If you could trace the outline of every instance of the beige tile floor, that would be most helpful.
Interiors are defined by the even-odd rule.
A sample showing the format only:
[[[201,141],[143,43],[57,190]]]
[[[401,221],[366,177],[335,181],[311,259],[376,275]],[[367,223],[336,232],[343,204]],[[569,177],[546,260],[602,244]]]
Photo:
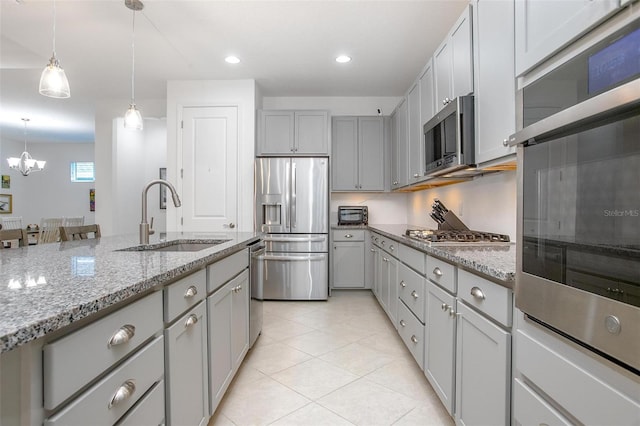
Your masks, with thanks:
[[[264,303],[264,322],[262,334],[249,352],[209,425],[293,425],[300,426],[331,425],[452,425],[454,424],[371,292],[367,291],[335,291],[327,302],[268,301]]]

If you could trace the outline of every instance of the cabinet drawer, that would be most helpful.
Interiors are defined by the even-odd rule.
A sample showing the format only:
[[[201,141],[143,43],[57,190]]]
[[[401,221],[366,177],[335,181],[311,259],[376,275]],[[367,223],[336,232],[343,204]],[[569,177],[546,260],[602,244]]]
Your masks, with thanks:
[[[165,410],[164,399],[164,381],[162,380],[154,385],[152,389],[119,421],[118,426],[160,425],[165,424],[165,418],[164,414]]]
[[[566,358],[519,329],[516,335],[515,365],[519,372],[544,392],[548,398],[552,400],[582,423],[598,425],[615,424],[637,424],[640,408],[640,399],[637,393],[624,394],[594,374],[603,372],[597,370],[591,371],[584,369],[575,363],[572,359]],[[585,395],[589,395],[589,401],[597,401],[597,403],[585,404]]]
[[[333,230],[333,241],[364,241],[365,230],[348,229],[346,230]]]
[[[43,365],[44,407],[49,410],[54,408],[115,363],[130,353],[162,328],[162,293],[158,291],[50,344],[45,345],[43,349]]]
[[[420,322],[425,323],[426,290],[426,279],[402,263],[398,267],[399,297],[418,319]]]
[[[436,258],[427,255],[426,260],[426,270],[428,279],[444,288],[455,295],[456,292],[456,277],[455,279],[456,270],[455,266]]]
[[[212,264],[207,267],[207,292],[210,293],[217,289],[232,278],[248,267],[249,258],[246,248],[219,261]]]
[[[568,426],[572,424],[553,408],[549,405],[538,395],[530,388],[516,378],[514,382],[513,398],[514,402],[514,419],[516,424],[526,425],[530,424],[563,425]]]
[[[161,335],[133,356],[122,365],[102,379],[61,411],[44,422],[45,426],[78,425],[112,425],[130,409],[143,394],[162,378],[164,365],[163,337]],[[114,400],[119,392],[122,392],[120,401]],[[129,397],[124,390],[128,384]]]
[[[171,322],[179,315],[205,298],[206,292],[206,269],[202,269],[168,286],[164,290],[164,318],[165,322]]]
[[[421,252],[410,247],[404,245],[400,245],[399,252],[399,257],[401,261],[420,273],[425,274],[426,269],[426,257],[425,253]]]
[[[401,338],[422,370],[424,368],[424,347],[425,327],[410,311],[403,302],[398,302],[397,327]]]
[[[458,297],[460,297],[468,304],[478,309],[507,327],[511,327],[512,323],[512,290],[463,270],[458,269]]]

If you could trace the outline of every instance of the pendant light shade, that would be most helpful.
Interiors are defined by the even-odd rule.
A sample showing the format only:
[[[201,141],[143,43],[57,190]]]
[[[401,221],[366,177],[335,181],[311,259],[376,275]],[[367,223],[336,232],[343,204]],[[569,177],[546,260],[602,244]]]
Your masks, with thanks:
[[[129,108],[126,112],[124,118],[124,127],[128,129],[139,130],[143,130],[143,120],[140,111],[136,108],[135,99],[135,79],[134,81],[135,73],[135,17],[136,11],[142,10],[144,7],[143,3],[139,0],[125,0],[125,6],[133,11],[132,32],[132,63],[131,86],[131,102]]]
[[[70,93],[69,82],[63,69],[60,65],[56,55],[55,43],[56,35],[56,4],[54,0],[53,15],[53,53],[47,65],[42,72],[39,85],[39,93],[45,96],[56,98],[70,98]]]

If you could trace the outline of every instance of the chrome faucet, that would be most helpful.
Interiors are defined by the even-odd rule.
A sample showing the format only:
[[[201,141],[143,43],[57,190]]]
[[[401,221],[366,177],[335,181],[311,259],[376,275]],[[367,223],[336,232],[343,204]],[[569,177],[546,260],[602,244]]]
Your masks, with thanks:
[[[142,221],[139,226],[140,244],[149,244],[149,235],[153,234],[154,232],[147,221],[147,193],[150,187],[155,184],[159,184],[167,186],[171,192],[173,201],[175,207],[180,207],[181,203],[180,199],[173,185],[169,181],[161,179],[155,179],[146,184],[142,192]]]

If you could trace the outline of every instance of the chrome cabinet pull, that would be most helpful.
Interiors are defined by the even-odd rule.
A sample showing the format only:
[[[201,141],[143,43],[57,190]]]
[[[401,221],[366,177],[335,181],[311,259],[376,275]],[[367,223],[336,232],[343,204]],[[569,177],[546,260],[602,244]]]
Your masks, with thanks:
[[[369,250],[374,253],[376,252],[376,250],[372,248]]]
[[[345,238],[351,238],[354,236],[351,234],[345,234]]]
[[[485,296],[481,289],[476,286],[475,286],[471,289],[470,293],[473,297],[480,300],[484,300],[485,298]]]
[[[404,320],[400,320],[399,324],[403,327],[407,326],[406,325],[406,322]]]
[[[437,276],[437,277],[441,277],[443,274],[439,267],[435,267],[433,270],[433,274]]]
[[[451,307],[450,305],[449,310],[449,316],[451,317],[455,317],[457,315],[452,305]]]
[[[388,258],[384,257],[381,259],[386,262],[390,261],[389,260]]]
[[[411,296],[415,299],[418,299],[419,296],[418,295],[415,290],[411,292]]]
[[[116,391],[113,395],[108,405],[108,409],[110,409],[114,406],[119,404],[123,402],[132,396],[136,389],[135,380],[129,379],[122,384]]]
[[[448,310],[451,307],[448,304],[444,303],[441,305],[441,309],[444,311]]]
[[[196,324],[198,321],[198,319],[196,315],[194,314],[190,314],[188,318],[186,319],[185,324],[185,328],[187,328],[191,326]]]
[[[124,325],[117,331],[112,335],[108,342],[108,347],[116,346],[122,344],[127,343],[130,339],[134,337],[135,333],[135,326],[129,324]]]
[[[391,247],[389,247],[391,251],[394,251],[395,249],[396,248],[392,245],[389,246]]]
[[[414,335],[411,336],[411,341],[414,343],[418,343],[418,340],[416,336]]]
[[[191,286],[185,291],[184,298],[189,298],[194,297],[197,293],[197,289],[195,286]]]
[[[400,284],[400,286],[404,288],[405,286],[406,288],[406,283],[403,281],[401,281]]]
[[[414,173],[413,177],[416,178],[417,178],[421,175],[418,173]]]

